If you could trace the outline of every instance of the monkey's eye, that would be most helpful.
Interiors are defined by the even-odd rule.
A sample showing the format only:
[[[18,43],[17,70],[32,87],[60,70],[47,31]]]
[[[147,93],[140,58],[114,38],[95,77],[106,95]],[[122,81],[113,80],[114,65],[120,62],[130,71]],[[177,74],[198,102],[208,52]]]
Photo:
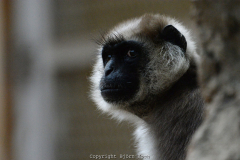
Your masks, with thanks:
[[[111,59],[112,55],[110,54],[109,53],[106,57],[105,61],[107,62]]]
[[[137,55],[137,54],[135,50],[129,50],[127,54],[128,57],[136,57]]]

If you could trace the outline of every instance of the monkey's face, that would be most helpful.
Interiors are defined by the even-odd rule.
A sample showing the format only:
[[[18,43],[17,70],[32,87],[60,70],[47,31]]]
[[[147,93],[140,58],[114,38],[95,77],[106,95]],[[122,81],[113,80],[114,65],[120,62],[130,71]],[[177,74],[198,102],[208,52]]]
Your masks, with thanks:
[[[115,102],[119,103],[128,101],[134,97],[139,90],[140,82],[140,72],[144,65],[143,60],[144,50],[142,44],[138,42],[134,41],[119,40],[116,42],[110,42],[105,44],[102,49],[102,59],[104,67],[104,72],[101,79],[100,84],[100,88],[101,94],[105,101],[110,102]]]
[[[100,42],[100,46],[97,59],[91,79],[92,85],[92,98],[101,110],[115,114],[115,113],[129,111],[135,114],[145,109],[144,107],[151,106],[150,101],[155,97],[160,96],[169,88],[186,72],[189,67],[190,59],[192,59],[195,54],[195,49],[188,32],[184,27],[173,19],[158,15],[145,15],[145,16],[125,22],[117,26],[105,35],[104,34]],[[144,105],[143,103],[148,103],[148,105]],[[185,38],[187,35],[187,41]]]

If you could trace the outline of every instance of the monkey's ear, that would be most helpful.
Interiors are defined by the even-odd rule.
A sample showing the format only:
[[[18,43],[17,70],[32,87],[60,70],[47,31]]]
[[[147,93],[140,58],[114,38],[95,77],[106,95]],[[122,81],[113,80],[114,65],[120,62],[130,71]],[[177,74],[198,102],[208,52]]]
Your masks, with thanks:
[[[180,47],[185,52],[186,52],[187,44],[185,37],[173,26],[172,25],[168,25],[164,27],[161,33],[161,35],[164,40],[169,42]]]

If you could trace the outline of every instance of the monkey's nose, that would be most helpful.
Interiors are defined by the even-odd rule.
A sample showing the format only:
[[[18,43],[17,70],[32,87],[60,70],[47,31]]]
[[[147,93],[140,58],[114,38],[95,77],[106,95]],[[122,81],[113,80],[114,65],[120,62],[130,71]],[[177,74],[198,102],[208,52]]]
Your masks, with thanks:
[[[110,68],[105,71],[105,76],[108,76],[110,73],[111,75],[111,73],[113,70],[113,68]]]
[[[114,64],[113,61],[109,61],[105,67],[105,77],[109,75],[113,72],[114,68]]]

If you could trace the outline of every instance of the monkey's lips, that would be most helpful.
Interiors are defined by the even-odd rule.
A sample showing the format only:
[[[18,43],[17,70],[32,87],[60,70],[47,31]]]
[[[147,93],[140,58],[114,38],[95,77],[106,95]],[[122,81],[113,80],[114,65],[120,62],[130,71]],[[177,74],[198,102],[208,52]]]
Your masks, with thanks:
[[[100,90],[101,90],[101,94],[104,99],[105,100],[109,102],[113,102],[126,101],[130,99],[135,95],[136,89],[134,87],[125,85],[117,84],[106,84],[102,86]]]

